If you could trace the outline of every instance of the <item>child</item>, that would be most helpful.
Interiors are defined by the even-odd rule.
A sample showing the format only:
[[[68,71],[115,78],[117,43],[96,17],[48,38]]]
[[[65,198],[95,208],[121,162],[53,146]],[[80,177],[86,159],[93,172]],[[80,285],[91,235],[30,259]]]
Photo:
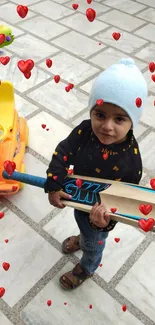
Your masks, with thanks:
[[[63,191],[63,183],[66,176],[69,165],[74,165],[74,174],[108,179],[139,184],[142,174],[142,163],[138,145],[133,133],[133,129],[139,122],[147,98],[148,92],[146,83],[142,74],[131,58],[119,60],[119,62],[111,66],[97,77],[92,87],[89,100],[90,120],[84,120],[81,124],[74,128],[68,137],[59,143],[54,153],[47,172],[47,178],[45,186],[45,193],[48,193],[49,201],[53,206],[60,208],[66,207],[61,202],[61,198],[66,199],[70,198],[68,194]],[[115,226],[116,222],[111,220],[104,204],[95,204],[90,213],[91,214],[74,209],[74,215],[80,231],[80,235],[67,238],[62,245],[62,249],[64,253],[71,253],[80,249],[84,252],[79,263],[75,266],[72,271],[65,273],[60,279],[60,285],[65,289],[72,289],[76,288],[93,275],[100,263],[108,234]],[[54,180],[53,176],[58,176]]]

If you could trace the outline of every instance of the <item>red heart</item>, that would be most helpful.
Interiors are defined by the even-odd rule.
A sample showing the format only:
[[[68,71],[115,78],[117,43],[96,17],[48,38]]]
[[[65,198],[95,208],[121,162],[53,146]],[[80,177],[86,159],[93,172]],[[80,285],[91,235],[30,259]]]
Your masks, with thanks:
[[[140,228],[146,232],[150,231],[153,227],[155,222],[155,220],[152,218],[150,218],[146,220],[145,219],[141,219],[138,221],[138,225],[139,223]]]
[[[47,303],[48,306],[51,306],[52,302],[51,300],[48,300]]]
[[[152,74],[155,70],[155,63],[154,62],[150,62],[149,65],[149,69]]]
[[[73,89],[74,88],[74,84],[70,83],[67,85],[71,88],[69,89]]]
[[[136,104],[136,105],[138,108],[141,107],[142,103],[142,99],[140,98],[136,98],[136,102],[135,100]]]
[[[24,73],[25,78],[28,79],[31,77],[31,72],[28,72]]]
[[[117,208],[112,208],[109,210],[113,213],[115,213],[117,210]]]
[[[49,69],[52,65],[52,60],[50,59],[46,59],[46,64]]]
[[[101,267],[104,265],[101,263],[98,265]]]
[[[27,6],[19,5],[17,7],[17,11],[18,15],[22,18],[25,18],[28,12],[28,7]]]
[[[63,156],[63,160],[66,161],[68,160],[67,156]]]
[[[74,169],[70,169],[72,168],[68,169],[68,170],[67,174],[70,175],[72,175],[74,173]]]
[[[139,209],[144,215],[148,215],[152,210],[152,205],[148,204],[149,205],[142,204],[140,206],[139,204]]]
[[[1,220],[4,216],[4,212],[0,212],[0,218]]]
[[[14,171],[16,167],[16,166],[15,162],[12,162],[8,160],[6,161],[5,161],[3,165],[5,170],[8,174],[10,177]]]
[[[127,306],[125,305],[126,304],[122,305],[122,310],[125,312],[127,310]]]
[[[92,0],[87,0],[87,3],[90,4],[91,4]]]
[[[89,308],[92,309],[92,304],[91,305],[90,303]]]
[[[72,8],[76,10],[76,8],[77,10],[79,5],[77,4],[72,4]]]
[[[155,83],[155,75],[154,73],[151,77],[151,78]]]
[[[69,92],[70,90],[70,89],[69,85],[65,87],[66,92]]]
[[[0,62],[4,65],[8,65],[6,64],[10,61],[10,57],[8,56],[4,57],[0,57]]]
[[[91,22],[93,22],[96,16],[96,13],[94,9],[90,8],[89,7],[86,11],[86,15],[87,19]]]
[[[47,128],[46,131],[49,131],[49,128]]]
[[[103,243],[103,241],[101,240],[97,242],[99,243],[97,244],[102,245]]]
[[[79,179],[77,179],[76,182],[76,186],[79,188],[81,188],[83,183],[83,181]]]
[[[3,261],[2,266],[5,271],[8,271],[10,267],[10,264],[6,262],[4,262]]]
[[[5,40],[5,35],[4,34],[0,34],[0,46]]]
[[[17,64],[18,67],[21,72],[24,73],[24,74],[29,72],[33,69],[34,65],[34,61],[30,59],[29,59],[25,61],[24,60],[20,60]]]
[[[57,180],[58,176],[53,176],[53,179],[56,180]]]
[[[67,305],[67,302],[64,302],[64,305]]]
[[[96,99],[96,104],[99,106],[101,106],[103,103],[104,102],[103,99],[98,99],[97,101]]]
[[[117,244],[120,240],[120,238],[114,238],[115,242],[117,242]]]
[[[150,180],[150,184],[153,190],[154,189],[155,191],[155,178],[154,178]]]
[[[44,130],[46,128],[46,124],[43,124],[41,125]]]
[[[12,186],[12,191],[14,192],[19,188],[17,186]]]
[[[106,154],[103,154],[103,159],[106,160],[108,159],[108,153],[104,153]]]
[[[115,40],[119,40],[119,39],[121,35],[122,34],[114,32],[112,35]]]
[[[7,239],[3,240],[6,242],[4,243],[8,243],[9,240]]]
[[[5,288],[1,287],[0,288],[0,298],[2,298],[2,297],[5,293]]]
[[[57,84],[60,80],[60,76],[59,75],[55,75],[54,78],[54,79]]]

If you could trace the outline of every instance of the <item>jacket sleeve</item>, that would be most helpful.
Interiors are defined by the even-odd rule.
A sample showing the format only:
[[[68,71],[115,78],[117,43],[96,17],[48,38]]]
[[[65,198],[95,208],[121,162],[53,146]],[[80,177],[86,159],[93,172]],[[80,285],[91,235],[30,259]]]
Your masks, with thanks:
[[[53,154],[52,159],[46,172],[47,176],[46,183],[45,181],[44,189],[45,193],[51,192],[54,191],[58,191],[62,189],[64,189],[63,184],[68,171],[69,165],[73,165],[73,157],[78,149],[81,139],[83,131],[84,125],[84,120],[81,124],[74,128],[67,138],[66,138],[58,144]]]

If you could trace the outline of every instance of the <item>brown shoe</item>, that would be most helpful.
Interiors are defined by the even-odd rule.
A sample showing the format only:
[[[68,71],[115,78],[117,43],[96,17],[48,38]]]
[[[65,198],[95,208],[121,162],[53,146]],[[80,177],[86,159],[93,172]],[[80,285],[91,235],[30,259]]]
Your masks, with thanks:
[[[66,273],[60,277],[59,282],[62,288],[67,290],[71,290],[76,288],[80,286],[85,280],[92,277],[94,275],[92,274],[87,274],[84,269],[83,270],[79,263],[73,268],[73,270]]]
[[[79,250],[80,250],[80,245],[79,243],[80,239],[80,235],[76,236],[73,236],[69,237],[63,241],[62,245],[62,249],[63,253],[67,254],[75,252]]]

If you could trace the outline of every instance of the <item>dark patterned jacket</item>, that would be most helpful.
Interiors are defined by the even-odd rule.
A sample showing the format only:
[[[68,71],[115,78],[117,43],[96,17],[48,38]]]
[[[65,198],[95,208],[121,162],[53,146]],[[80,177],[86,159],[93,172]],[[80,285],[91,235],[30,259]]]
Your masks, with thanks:
[[[117,144],[105,145],[101,143],[92,131],[91,120],[90,120],[85,120],[79,125],[73,129],[69,136],[58,144],[53,154],[52,159],[47,170],[47,178],[44,189],[46,193],[63,189],[63,184],[65,179],[68,175],[68,169],[70,165],[74,165],[74,174],[85,176],[102,178],[136,184],[139,184],[142,176],[142,162],[138,144],[131,129],[128,133],[127,139],[125,142]],[[117,222],[112,220],[111,220],[108,226],[102,231],[108,231],[112,230]],[[108,159],[104,159],[105,155],[103,154],[107,154]],[[53,180],[53,176],[57,176],[57,179]]]

